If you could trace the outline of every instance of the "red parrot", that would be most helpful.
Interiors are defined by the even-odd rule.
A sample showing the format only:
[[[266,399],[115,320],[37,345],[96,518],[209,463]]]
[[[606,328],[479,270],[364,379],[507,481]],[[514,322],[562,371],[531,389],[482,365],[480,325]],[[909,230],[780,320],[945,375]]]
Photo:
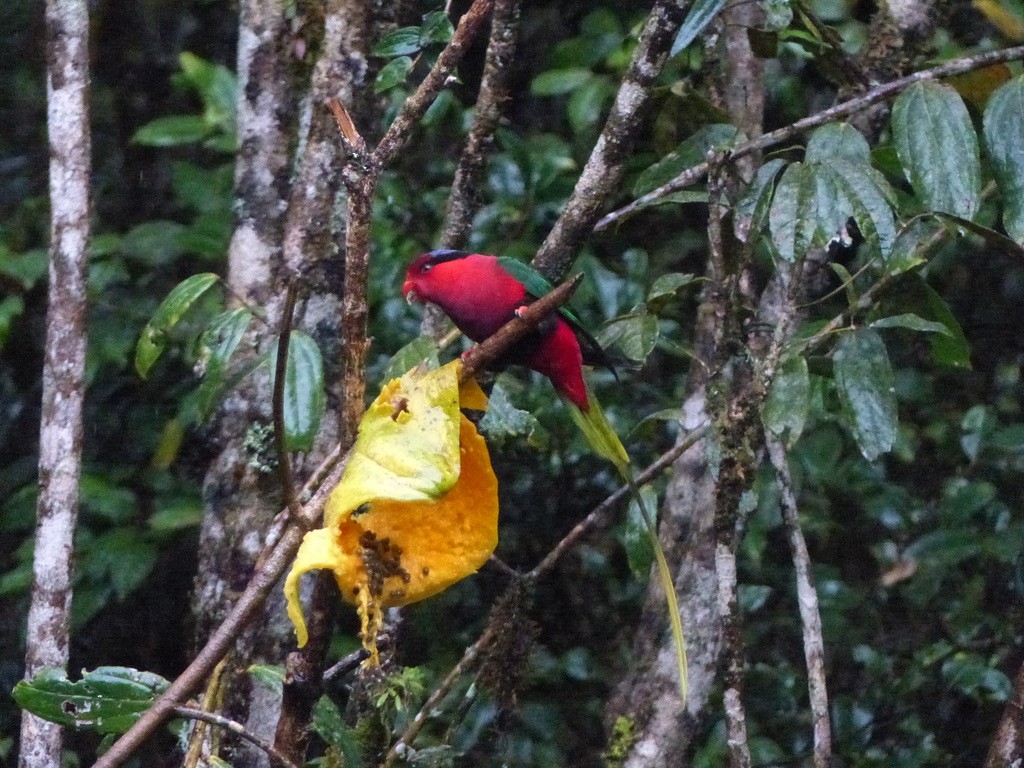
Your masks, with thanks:
[[[515,311],[529,302],[532,297],[524,284],[511,275],[494,256],[450,250],[436,250],[417,257],[408,268],[401,292],[409,300],[429,302],[438,306],[466,336],[478,343],[492,335],[513,318]],[[539,325],[537,330],[509,350],[508,359],[538,372],[549,378],[558,391],[585,413],[591,409],[582,371],[584,357],[574,329],[562,316],[554,315]],[[600,357],[603,353],[593,340],[584,335],[593,357]]]
[[[610,358],[567,308],[563,307],[558,313],[542,321],[533,332],[512,347],[506,358],[511,362],[524,365],[546,376],[565,399],[571,416],[595,452],[613,463],[629,487],[640,509],[655,556],[658,574],[665,594],[678,663],[682,699],[686,699],[686,654],[681,622],[672,576],[654,526],[654,518],[647,509],[634,481],[629,456],[596,399],[591,395],[583,377],[582,364],[599,363],[612,369]],[[401,293],[410,301],[429,302],[438,306],[466,336],[478,343],[487,339],[514,317],[517,309],[551,288],[545,279],[524,265],[513,260],[454,250],[436,250],[420,255],[409,265]]]

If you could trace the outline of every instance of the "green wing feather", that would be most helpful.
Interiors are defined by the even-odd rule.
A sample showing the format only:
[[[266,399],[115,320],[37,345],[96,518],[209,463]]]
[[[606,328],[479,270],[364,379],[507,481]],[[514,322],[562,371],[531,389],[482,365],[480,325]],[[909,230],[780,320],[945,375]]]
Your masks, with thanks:
[[[526,292],[537,299],[553,291],[554,287],[542,274],[526,263],[511,257],[498,257],[498,263],[507,272],[526,287]],[[618,380],[618,375],[613,364],[615,362],[594,337],[583,325],[576,313],[566,304],[559,308],[559,314],[594,353],[592,360],[608,368]]]

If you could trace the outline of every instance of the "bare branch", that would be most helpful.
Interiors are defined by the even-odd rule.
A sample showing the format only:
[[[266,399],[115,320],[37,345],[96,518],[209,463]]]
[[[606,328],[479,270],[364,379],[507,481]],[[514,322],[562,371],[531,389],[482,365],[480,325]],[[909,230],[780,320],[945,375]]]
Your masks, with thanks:
[[[385,166],[406,142],[413,128],[419,121],[444,85],[490,15],[494,0],[474,0],[473,4],[460,20],[453,37],[438,57],[433,67],[414,93],[406,100],[397,116],[373,152],[373,161],[380,167]]]
[[[500,120],[502,108],[510,98],[509,88],[522,0],[496,0],[492,14],[490,38],[471,128],[453,180],[440,241],[442,247],[452,249],[462,248],[467,242],[473,218],[480,206],[479,186],[487,159],[493,147],[495,130]]]
[[[495,637],[498,627],[490,621],[484,631],[473,644],[466,649],[464,655],[430,696],[406,730],[391,749],[384,764],[387,768],[406,752],[432,713],[461,677],[474,669],[483,652]],[[618,503],[626,499],[630,493],[629,486],[622,486],[610,495],[596,507],[555,546],[538,565],[521,578],[529,580],[536,580],[551,570],[558,560],[586,534],[601,524]],[[706,428],[702,427],[692,432],[640,472],[635,479],[637,487],[650,482],[706,433]],[[572,283],[566,283],[558,288],[563,288]],[[538,306],[539,300],[531,308]]]
[[[629,158],[651,99],[653,85],[660,72],[690,2],[686,0],[657,0],[645,24],[628,70],[624,78],[603,129],[561,215],[533,260],[533,266],[555,283],[567,273],[578,248],[590,233],[611,193],[617,190],[624,173],[625,161]]]
[[[800,523],[798,509],[785,449],[775,437],[766,433],[766,443],[770,459],[775,470],[780,492],[781,507],[790,543],[796,577],[798,602],[803,628],[803,636],[813,728],[814,768],[830,768],[832,754],[823,636],[817,593],[812,580],[810,559]]]
[[[737,145],[730,153],[730,158],[734,160],[785,142],[801,133],[852,115],[874,104],[896,96],[903,90],[917,82],[954,76],[993,64],[1024,58],[1024,45],[955,60],[930,69],[908,75],[880,86],[867,93],[754,139]],[[695,183],[705,176],[713,165],[712,161],[706,161],[685,170],[672,180],[626,205],[606,215],[597,222],[594,229],[600,231],[645,206]]]
[[[47,328],[42,376],[43,388],[40,432],[39,481],[31,597],[26,636],[25,676],[29,679],[44,667],[65,669],[68,663],[73,543],[77,517],[81,460],[87,312],[87,279],[90,203],[90,172],[88,16],[86,0],[48,0],[46,7],[47,47],[47,116],[50,150],[49,182],[51,218]],[[26,712],[22,716],[19,764],[23,768],[60,765],[63,729]]]
[[[562,556],[593,530],[605,524],[616,505],[630,496],[631,492],[629,486],[621,486],[596,507],[567,534],[555,546],[532,570],[525,574],[524,578],[533,580],[538,579],[550,571]],[[680,439],[676,443],[636,476],[635,483],[637,487],[641,487],[654,479],[680,456],[698,442],[707,432],[707,427],[699,427]]]
[[[212,712],[185,706],[177,706],[173,708],[173,713],[178,716],[211,724],[228,730],[249,742],[267,754],[270,758],[286,768],[298,768],[297,764],[293,762],[275,748],[273,744],[250,732],[240,723]]]

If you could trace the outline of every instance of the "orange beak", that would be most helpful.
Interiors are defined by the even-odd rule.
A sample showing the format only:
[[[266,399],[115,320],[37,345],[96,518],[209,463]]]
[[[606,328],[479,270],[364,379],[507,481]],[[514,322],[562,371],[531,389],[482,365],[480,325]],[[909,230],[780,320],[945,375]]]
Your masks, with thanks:
[[[411,279],[407,278],[404,282],[402,288],[402,294],[406,299],[409,304],[419,300],[415,292],[413,283]]]

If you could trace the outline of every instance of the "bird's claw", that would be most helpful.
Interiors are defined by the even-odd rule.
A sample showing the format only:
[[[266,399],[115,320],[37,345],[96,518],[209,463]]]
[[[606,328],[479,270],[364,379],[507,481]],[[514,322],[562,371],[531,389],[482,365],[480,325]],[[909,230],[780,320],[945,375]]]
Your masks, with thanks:
[[[521,319],[527,309],[526,304],[515,309],[514,312],[515,317]]]

